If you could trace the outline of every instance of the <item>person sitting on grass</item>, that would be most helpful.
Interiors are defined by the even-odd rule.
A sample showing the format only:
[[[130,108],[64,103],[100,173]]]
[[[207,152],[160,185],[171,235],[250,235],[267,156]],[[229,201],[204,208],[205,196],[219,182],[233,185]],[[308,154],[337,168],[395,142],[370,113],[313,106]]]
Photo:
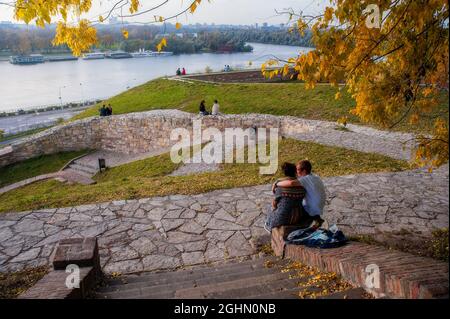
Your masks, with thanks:
[[[322,225],[324,221],[321,217],[325,205],[326,195],[325,187],[320,177],[312,173],[312,165],[310,161],[306,160],[302,160],[296,165],[297,175],[297,179],[293,179],[282,181],[276,184],[278,187],[289,188],[293,187],[294,188],[301,186],[306,190],[306,194],[303,200],[302,205],[304,210],[311,218],[314,223],[314,227],[318,228]]]
[[[275,186],[283,181],[288,183],[296,181],[296,166],[291,163],[284,163],[281,168],[285,176],[285,178],[277,180],[272,189],[275,197],[272,203],[272,209],[269,211],[264,228],[270,233],[272,229],[281,226],[298,225],[302,223],[305,215],[302,211],[302,201],[305,196],[305,189],[300,185],[293,186],[289,184],[289,187]]]

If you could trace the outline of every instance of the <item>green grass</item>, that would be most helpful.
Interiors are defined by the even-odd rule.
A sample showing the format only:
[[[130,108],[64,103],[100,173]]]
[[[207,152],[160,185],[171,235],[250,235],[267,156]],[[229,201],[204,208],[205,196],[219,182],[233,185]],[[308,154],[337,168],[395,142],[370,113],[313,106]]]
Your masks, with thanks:
[[[221,112],[228,114],[251,113],[259,113],[279,115],[290,115],[310,119],[334,121],[344,116],[348,117],[349,123],[362,124],[360,119],[348,113],[355,105],[355,101],[345,92],[340,100],[335,100],[336,89],[326,85],[319,85],[313,90],[306,90],[304,84],[299,82],[293,83],[239,84],[211,84],[195,82],[191,84],[163,79],[158,79],[132,89],[110,99],[105,103],[111,103],[115,114],[146,111],[156,109],[178,109],[189,112],[197,113],[200,100],[205,99],[209,108],[212,106],[214,99],[218,99],[221,106]],[[429,133],[432,127],[433,120],[422,120],[419,126],[412,126],[404,123],[396,128],[397,130]],[[430,114],[430,117],[443,113],[448,115],[448,103],[447,96],[442,96],[441,103],[435,113]],[[98,115],[99,104],[74,117],[74,119],[78,119]]]
[[[223,170],[187,176],[167,176],[167,174],[175,170],[179,165],[172,163],[168,154],[159,156],[113,168],[96,176],[97,184],[93,185],[66,185],[53,180],[36,183],[4,194],[0,196],[0,212],[11,211],[18,211],[54,207],[62,207],[124,199],[134,199],[175,194],[196,194],[219,189],[258,185],[271,182],[280,175],[259,175],[259,164],[226,164],[222,165]],[[280,141],[279,150],[279,166],[285,161],[294,162],[306,158],[312,161],[316,173],[323,177],[360,173],[386,171],[397,171],[409,168],[406,162],[392,159],[379,155],[360,152],[306,142],[285,139]]]
[[[15,272],[5,273],[0,273],[0,299],[12,299],[16,298],[21,294],[33,286],[49,272],[48,266],[43,266],[34,268],[27,269]]]
[[[41,156],[13,164],[0,168],[0,187],[1,187],[33,177],[58,171],[68,162],[72,159],[86,153],[86,151],[78,151],[76,152],[67,152]]]

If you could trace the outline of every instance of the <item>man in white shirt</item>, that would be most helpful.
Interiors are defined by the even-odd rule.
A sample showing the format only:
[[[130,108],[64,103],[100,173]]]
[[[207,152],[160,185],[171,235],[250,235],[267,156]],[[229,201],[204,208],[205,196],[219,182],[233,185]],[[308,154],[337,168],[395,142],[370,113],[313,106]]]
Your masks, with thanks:
[[[215,100],[212,108],[212,115],[218,115],[220,114],[219,109],[220,109],[220,105],[219,105],[217,100]]]
[[[303,200],[303,207],[310,217],[319,224],[318,227],[320,227],[323,221],[320,217],[323,213],[324,205],[325,207],[326,196],[325,187],[320,177],[312,173],[312,166],[310,162],[306,160],[302,160],[297,165],[297,175],[298,181],[288,181],[278,182],[277,185],[283,187],[298,186],[298,183],[305,188],[306,192],[305,198]]]

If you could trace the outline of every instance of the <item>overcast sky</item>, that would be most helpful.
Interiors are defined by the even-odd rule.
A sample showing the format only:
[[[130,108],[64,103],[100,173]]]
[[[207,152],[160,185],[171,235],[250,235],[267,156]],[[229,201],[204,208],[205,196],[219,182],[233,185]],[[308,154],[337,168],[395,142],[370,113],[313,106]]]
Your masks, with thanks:
[[[179,17],[178,22],[185,24],[195,23],[238,24],[249,24],[260,23],[279,24],[287,21],[287,16],[280,17],[276,15],[275,9],[281,10],[287,8],[292,8],[297,11],[303,10],[307,14],[320,12],[329,2],[329,0],[211,0],[211,2],[204,0],[197,10],[193,15],[189,13]],[[154,15],[168,16],[179,12],[190,4],[192,0],[170,0],[164,7],[160,9],[133,19],[127,18],[126,21],[135,21],[144,22],[153,20]],[[88,17],[94,17],[105,12],[115,4],[118,0],[93,0],[93,8]],[[0,21],[13,21],[13,11],[7,7],[0,5]],[[141,7],[140,11],[153,7],[163,2],[165,0],[141,0]],[[127,14],[126,9],[123,14]]]

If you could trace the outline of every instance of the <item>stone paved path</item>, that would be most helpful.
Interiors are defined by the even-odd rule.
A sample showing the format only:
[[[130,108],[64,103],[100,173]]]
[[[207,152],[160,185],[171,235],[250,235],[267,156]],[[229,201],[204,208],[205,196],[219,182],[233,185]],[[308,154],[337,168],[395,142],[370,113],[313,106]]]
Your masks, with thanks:
[[[121,201],[68,208],[50,209],[28,212],[0,214],[0,271],[14,270],[47,263],[56,241],[66,237],[99,236],[101,260],[106,272],[120,272],[127,273],[147,270],[166,269],[235,257],[255,254],[256,240],[265,233],[263,226],[265,210],[271,199],[270,184],[254,187],[215,191],[210,193],[190,196],[177,195],[129,201]],[[407,230],[415,232],[421,231],[426,235],[435,228],[448,227],[448,164],[430,174],[420,170],[395,173],[366,174],[324,179],[328,192],[329,203],[326,207],[325,218],[331,223],[335,222],[348,234],[372,234],[382,231],[389,232]]]
[[[311,129],[304,132],[286,134],[286,136],[292,138],[304,141],[308,141],[331,146],[336,146],[363,152],[372,153],[376,153],[400,160],[410,160],[412,149],[414,145],[414,135],[407,133],[382,131],[368,127],[350,124],[346,126],[348,130],[338,130],[335,123],[323,121],[305,120],[301,120],[307,122]]]

